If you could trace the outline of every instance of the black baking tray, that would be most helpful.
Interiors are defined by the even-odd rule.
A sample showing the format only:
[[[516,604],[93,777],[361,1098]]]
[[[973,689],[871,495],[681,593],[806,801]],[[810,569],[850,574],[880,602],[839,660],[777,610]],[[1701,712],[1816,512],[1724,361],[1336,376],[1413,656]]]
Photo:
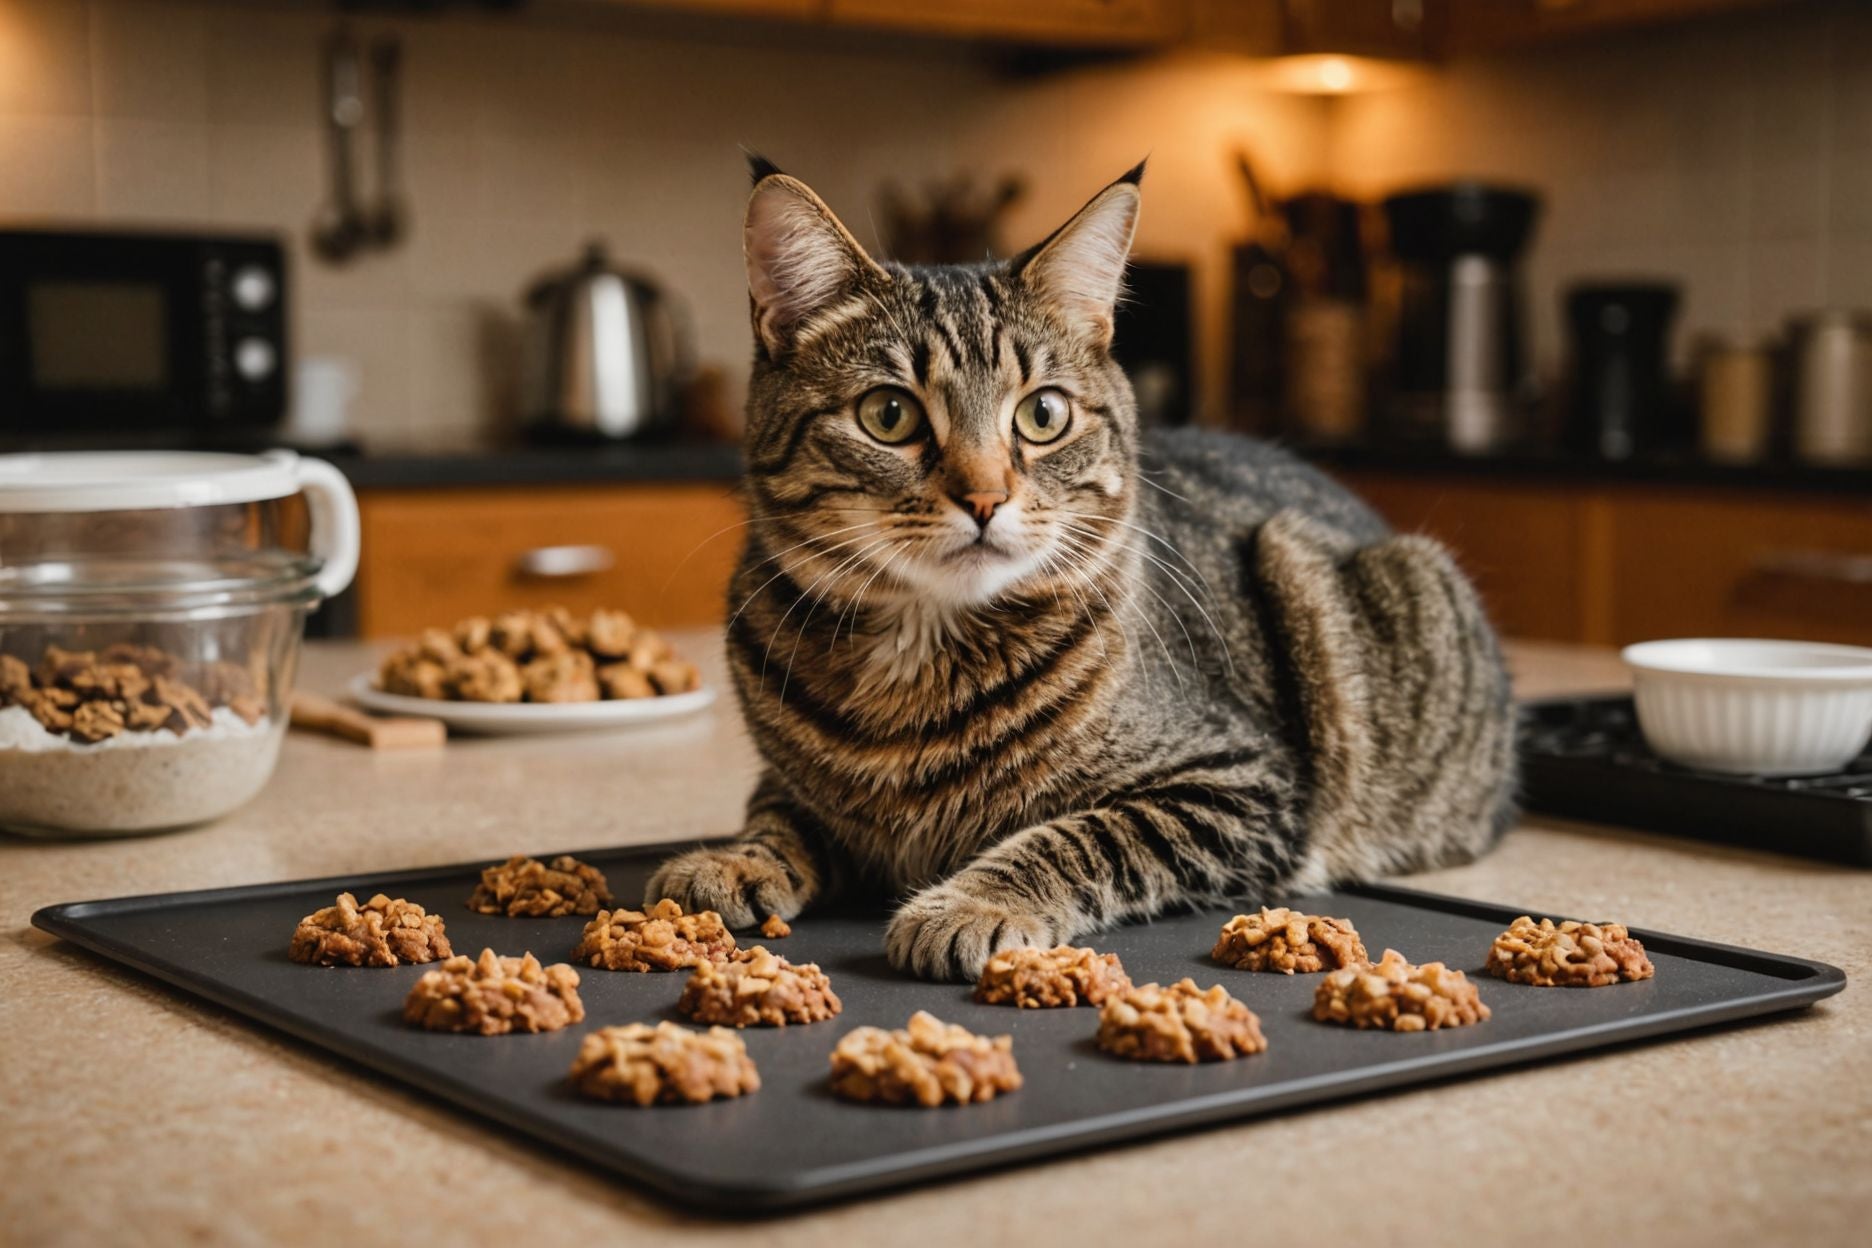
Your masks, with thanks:
[[[1843,988],[1844,973],[1821,963],[1642,931],[1658,972],[1653,980],[1592,990],[1537,989],[1483,979],[1480,990],[1495,1016],[1473,1027],[1434,1033],[1355,1032],[1314,1022],[1307,1016],[1318,977],[1257,974],[1220,968],[1207,955],[1227,909],[1179,915],[1107,933],[1093,943],[1118,954],[1135,980],[1220,982],[1259,1014],[1271,1048],[1248,1059],[1190,1067],[1120,1062],[1097,1051],[1093,1009],[1039,1011],[976,1005],[966,985],[920,983],[894,974],[881,956],[882,913],[842,913],[802,918],[790,939],[769,944],[796,961],[816,961],[829,973],[846,1009],[830,1023],[742,1032],[764,1080],[757,1095],[708,1105],[643,1109],[581,1101],[563,1079],[583,1034],[598,1025],[670,1018],[685,976],[581,970],[586,1023],[553,1034],[488,1038],[424,1033],[400,1024],[400,1002],[424,968],[313,968],[290,963],[284,953],[296,920],[344,890],[405,896],[445,916],[454,948],[564,958],[578,937],[583,919],[510,919],[473,914],[464,907],[481,863],[460,866],[57,905],[34,914],[35,926],[578,1156],[685,1205],[724,1215],[769,1211],[1518,1064],[1804,1007]],[[1026,1086],[989,1104],[925,1111],[849,1104],[827,1091],[827,1057],[837,1038],[859,1024],[899,1026],[919,1007],[983,1033],[1011,1033]],[[1493,936],[1523,910],[1390,887],[1360,887],[1305,900],[1309,907],[1352,919],[1375,955],[1385,947],[1478,973]],[[653,863],[678,845],[580,853],[606,871],[619,898],[638,897]]]
[[[1798,777],[1770,777],[1697,771],[1658,758],[1644,744],[1630,695],[1540,699],[1523,705],[1519,736],[1524,806],[1529,810],[1872,868],[1872,752],[1865,753],[1836,773]]]

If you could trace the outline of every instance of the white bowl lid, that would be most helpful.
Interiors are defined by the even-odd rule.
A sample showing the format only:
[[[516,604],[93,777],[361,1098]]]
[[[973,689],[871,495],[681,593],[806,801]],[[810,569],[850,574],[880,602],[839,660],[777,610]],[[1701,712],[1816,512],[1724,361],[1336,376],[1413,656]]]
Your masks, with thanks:
[[[296,471],[297,455],[290,451],[272,450],[256,455],[210,452],[147,451],[18,453],[0,455],[0,513],[119,511],[244,503],[284,498],[300,493],[304,486]]]

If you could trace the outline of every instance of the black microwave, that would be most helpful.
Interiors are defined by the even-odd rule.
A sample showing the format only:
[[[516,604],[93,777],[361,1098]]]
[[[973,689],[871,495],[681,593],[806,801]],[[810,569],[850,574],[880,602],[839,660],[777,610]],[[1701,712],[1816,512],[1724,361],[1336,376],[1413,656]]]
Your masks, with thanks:
[[[183,439],[232,435],[277,424],[284,413],[288,370],[285,258],[281,244],[274,238],[0,228],[0,434],[9,438],[132,435]]]

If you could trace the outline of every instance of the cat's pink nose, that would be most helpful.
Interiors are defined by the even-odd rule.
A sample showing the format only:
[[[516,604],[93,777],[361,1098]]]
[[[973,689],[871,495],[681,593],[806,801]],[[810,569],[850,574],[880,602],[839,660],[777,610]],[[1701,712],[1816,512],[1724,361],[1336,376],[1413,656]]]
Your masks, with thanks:
[[[980,526],[985,527],[992,517],[996,509],[1007,501],[1009,496],[1007,492],[1003,491],[978,491],[964,493],[952,496],[963,508],[971,514]]]

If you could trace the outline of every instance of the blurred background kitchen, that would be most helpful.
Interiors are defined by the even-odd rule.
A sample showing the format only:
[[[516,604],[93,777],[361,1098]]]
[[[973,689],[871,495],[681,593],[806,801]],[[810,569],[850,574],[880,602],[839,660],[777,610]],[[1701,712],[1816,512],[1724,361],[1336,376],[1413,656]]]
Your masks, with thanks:
[[[972,260],[1025,247],[1142,155],[1150,158],[1134,281],[1118,340],[1149,420],[1235,428],[1285,441],[1359,488],[1395,522],[1452,543],[1510,636],[1610,643],[1684,634],[1783,636],[1872,643],[1872,4],[1818,0],[388,0],[343,3],[0,0],[0,446],[299,445],[339,464],[360,492],[365,550],[355,589],[318,617],[323,631],[391,637],[502,605],[623,604],[660,627],[717,622],[739,539],[735,442],[749,342],[739,231],[750,147],[811,182],[877,252],[909,260]]]

